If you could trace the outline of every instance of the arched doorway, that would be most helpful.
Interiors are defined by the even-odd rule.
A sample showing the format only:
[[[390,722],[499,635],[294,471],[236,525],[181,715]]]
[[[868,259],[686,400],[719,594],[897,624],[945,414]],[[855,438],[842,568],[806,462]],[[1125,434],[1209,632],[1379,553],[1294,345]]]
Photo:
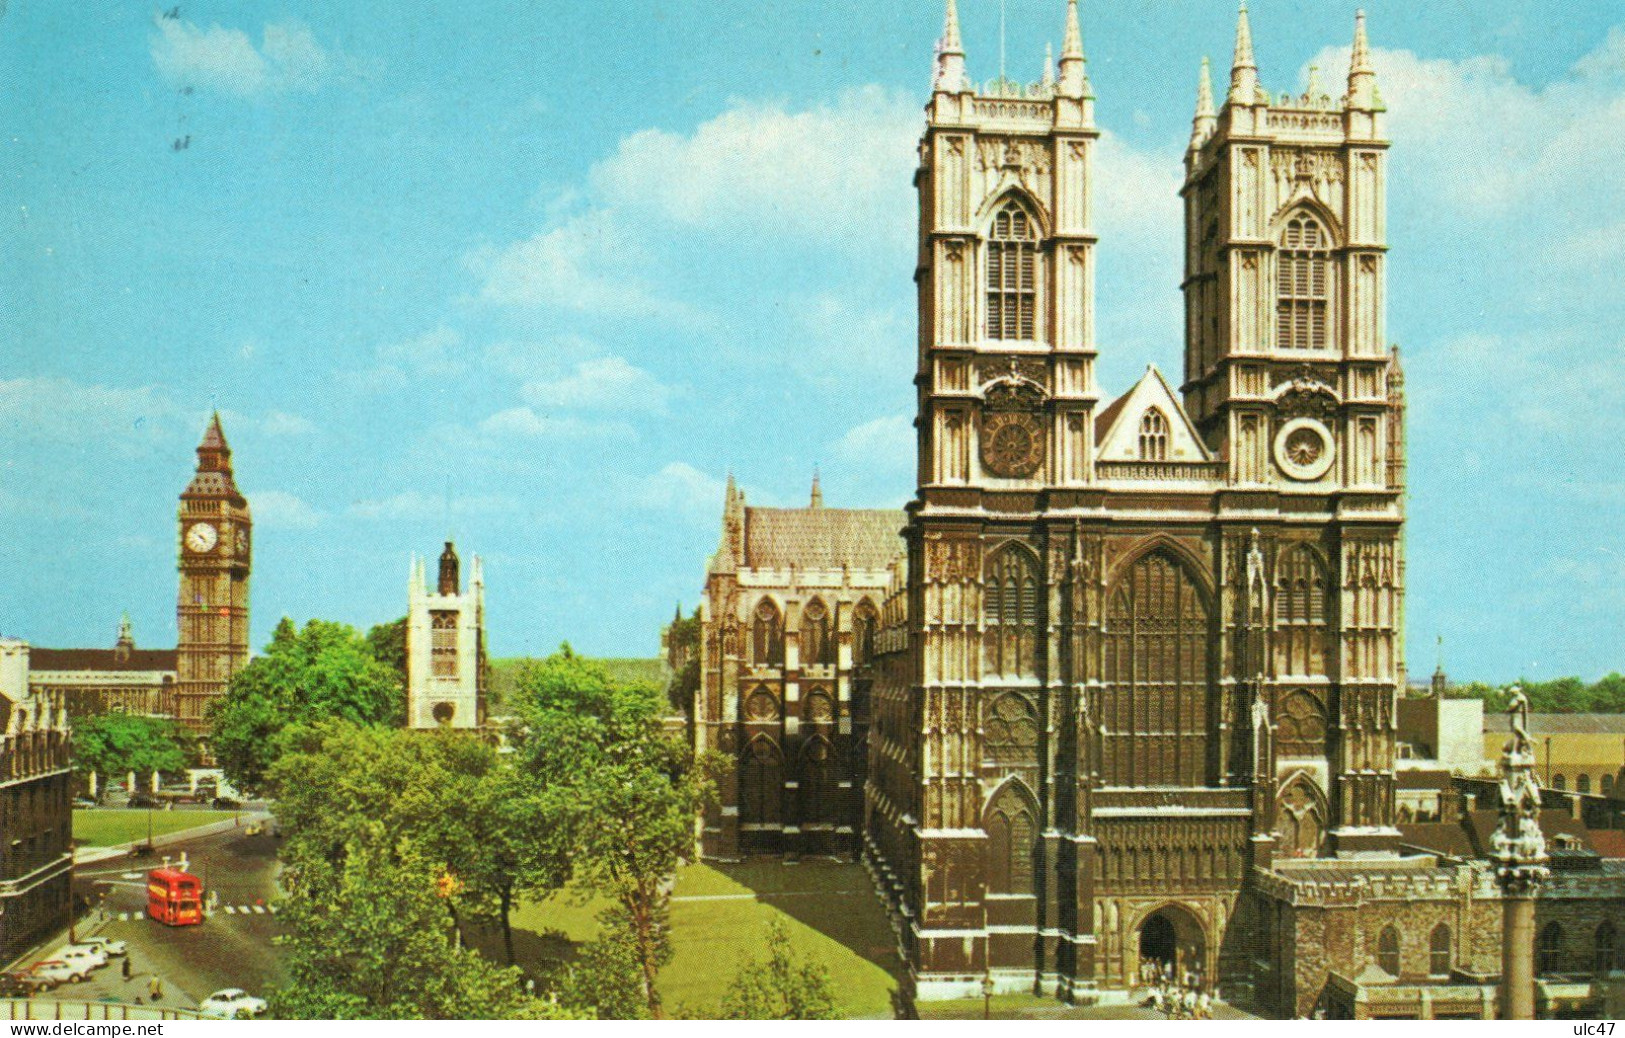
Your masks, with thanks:
[[[1170,904],[1157,909],[1143,920],[1139,928],[1138,942],[1139,976],[1142,980],[1154,979],[1151,970],[1155,970],[1155,976],[1181,983],[1191,978],[1206,983],[1206,941],[1202,927],[1194,915],[1182,907]]]

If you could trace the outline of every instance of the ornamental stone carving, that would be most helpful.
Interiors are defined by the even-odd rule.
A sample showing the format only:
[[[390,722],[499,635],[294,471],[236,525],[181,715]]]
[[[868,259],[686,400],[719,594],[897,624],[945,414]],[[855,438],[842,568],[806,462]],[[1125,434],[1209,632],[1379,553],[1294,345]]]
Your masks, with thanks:
[[[1044,461],[1045,451],[1042,427],[1036,415],[1021,412],[993,411],[984,415],[981,439],[981,452],[983,464],[992,474],[1007,478],[1026,478],[1035,473]]]

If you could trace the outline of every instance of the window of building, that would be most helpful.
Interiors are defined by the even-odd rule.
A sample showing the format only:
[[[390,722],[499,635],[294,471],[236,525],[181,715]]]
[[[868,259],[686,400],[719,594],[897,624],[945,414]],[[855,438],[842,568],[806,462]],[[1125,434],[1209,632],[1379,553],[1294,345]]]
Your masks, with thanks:
[[[1305,688],[1291,692],[1284,698],[1277,716],[1277,743],[1279,755],[1283,757],[1316,757],[1326,754],[1327,721],[1325,711],[1317,697]]]
[[[800,788],[802,803],[802,823],[832,824],[838,821],[839,792],[836,768],[837,760],[834,749],[828,740],[820,736],[814,736],[805,744],[801,754]]]
[[[1581,773],[1576,778],[1576,792],[1583,794],[1589,794],[1591,791],[1591,782],[1589,774]]]
[[[1036,675],[1039,578],[1036,563],[1031,554],[1019,546],[1011,545],[997,551],[988,559],[984,593],[984,630],[986,667],[989,674],[1010,677]]]
[[[751,740],[745,751],[741,780],[741,823],[746,824],[773,825],[780,823],[782,818],[781,802],[784,778],[783,757],[775,742],[763,735]]]
[[[1559,972],[1562,962],[1564,936],[1562,928],[1558,923],[1553,922],[1548,924],[1541,932],[1537,944],[1536,967],[1539,974],[1553,974]]]
[[[828,611],[820,600],[814,599],[803,609],[800,648],[800,660],[803,665],[833,665],[835,661],[835,646],[830,634],[830,619]]]
[[[1615,783],[1614,776],[1610,774],[1604,774],[1601,779],[1600,788],[1601,795],[1605,797],[1611,797],[1614,792]]]
[[[1148,461],[1167,461],[1169,430],[1168,421],[1160,410],[1153,408],[1147,410],[1142,418],[1139,437],[1140,459]]]
[[[1452,967],[1451,944],[1451,935],[1448,925],[1441,923],[1432,930],[1430,941],[1429,974],[1434,977],[1445,977],[1449,975]]]
[[[1616,928],[1612,922],[1605,920],[1597,928],[1594,935],[1593,973],[1604,974],[1616,969],[1625,969],[1625,961],[1620,954],[1621,950]]]
[[[1036,224],[1033,218],[1020,203],[1013,200],[1004,205],[995,216],[990,231],[987,250],[987,335],[988,339],[1030,341],[1036,338],[1038,251]]]
[[[985,829],[988,835],[987,850],[988,855],[987,888],[990,893],[1031,894],[1034,889],[1033,855],[1036,833],[1035,816],[1032,800],[1017,784],[1005,785],[990,803],[986,816]]]
[[[772,601],[764,599],[757,607],[753,621],[751,662],[758,667],[781,666],[783,662],[783,636],[779,611]]]
[[[853,624],[854,662],[860,664],[869,662],[874,652],[874,642],[878,623],[878,619],[874,606],[867,600],[863,600],[856,609]]]
[[[1391,925],[1384,928],[1379,937],[1377,953],[1377,965],[1383,971],[1396,978],[1401,975],[1401,956],[1399,931]]]
[[[1330,637],[1327,614],[1329,591],[1326,571],[1314,549],[1305,543],[1285,548],[1277,562],[1274,594],[1275,636],[1272,642],[1279,674],[1320,675],[1325,673]]]
[[[458,648],[457,611],[435,610],[431,612],[431,674],[436,677],[456,677],[458,673]]]
[[[1306,212],[1299,212],[1289,219],[1280,241],[1277,256],[1278,280],[1278,321],[1277,344],[1280,349],[1317,350],[1327,348],[1331,240],[1329,233],[1315,217]]]
[[[1552,781],[1553,789],[1560,791],[1564,791],[1567,787],[1567,782],[1566,777],[1561,772],[1553,776]]]
[[[1033,706],[1026,697],[1016,692],[1006,692],[993,700],[983,720],[984,747],[988,759],[998,764],[1019,765],[1037,763],[1038,723]]]

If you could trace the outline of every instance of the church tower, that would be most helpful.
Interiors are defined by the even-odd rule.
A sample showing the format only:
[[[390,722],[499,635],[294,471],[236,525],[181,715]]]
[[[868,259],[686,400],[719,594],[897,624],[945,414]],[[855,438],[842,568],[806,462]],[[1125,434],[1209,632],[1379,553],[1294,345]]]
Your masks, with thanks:
[[[414,556],[409,573],[409,608],[407,620],[407,727],[419,729],[442,727],[473,729],[484,723],[486,703],[484,625],[484,587],[482,563],[478,556],[473,557],[468,591],[462,588],[461,564],[453,543],[447,540],[438,561],[437,579],[431,591],[424,561]]]
[[[176,709],[178,719],[194,732],[203,733],[208,730],[207,706],[224,694],[231,677],[247,663],[249,650],[249,588],[252,519],[248,503],[234,483],[230,451],[217,412],[211,420],[197,449],[198,465],[193,479],[181,495],[179,510],[179,574]]]

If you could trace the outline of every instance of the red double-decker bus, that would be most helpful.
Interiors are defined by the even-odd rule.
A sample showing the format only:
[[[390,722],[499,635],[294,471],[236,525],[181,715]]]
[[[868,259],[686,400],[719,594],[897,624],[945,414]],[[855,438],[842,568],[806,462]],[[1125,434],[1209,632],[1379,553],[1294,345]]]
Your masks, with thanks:
[[[148,917],[156,921],[171,926],[197,925],[203,921],[202,899],[204,886],[198,877],[181,869],[165,867],[151,870],[148,875]]]

